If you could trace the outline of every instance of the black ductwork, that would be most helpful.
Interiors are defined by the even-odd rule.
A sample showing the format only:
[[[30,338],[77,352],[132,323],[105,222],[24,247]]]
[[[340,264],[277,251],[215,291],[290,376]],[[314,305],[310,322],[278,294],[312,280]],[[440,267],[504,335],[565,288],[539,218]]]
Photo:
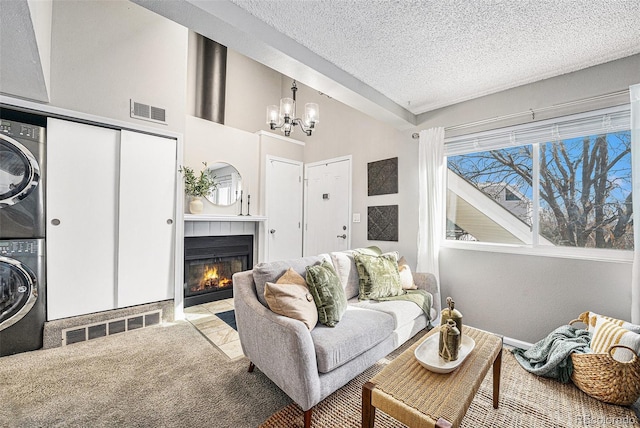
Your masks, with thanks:
[[[201,35],[198,35],[197,51],[196,100],[196,116],[208,120],[222,124],[224,124],[225,108],[226,75],[227,47],[224,46]]]

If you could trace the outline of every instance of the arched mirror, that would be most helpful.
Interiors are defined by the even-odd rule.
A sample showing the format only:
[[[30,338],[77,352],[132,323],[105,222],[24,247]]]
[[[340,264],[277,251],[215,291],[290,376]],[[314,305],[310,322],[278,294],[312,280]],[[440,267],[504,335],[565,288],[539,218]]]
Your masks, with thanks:
[[[224,162],[217,162],[208,166],[207,170],[211,177],[214,177],[215,187],[205,196],[207,200],[216,205],[223,206],[228,206],[233,204],[240,199],[242,188],[242,179],[240,174],[234,166]]]

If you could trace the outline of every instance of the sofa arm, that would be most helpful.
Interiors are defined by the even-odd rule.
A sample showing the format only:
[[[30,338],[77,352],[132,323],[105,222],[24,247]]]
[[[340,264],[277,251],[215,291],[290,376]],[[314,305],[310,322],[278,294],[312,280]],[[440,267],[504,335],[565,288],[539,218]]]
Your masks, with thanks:
[[[233,274],[233,288],[236,323],[243,352],[250,360],[258,368],[304,410],[311,408],[319,400],[321,391],[314,345],[309,331],[303,322],[276,314],[258,302],[252,271],[246,271]]]
[[[438,286],[436,278],[432,273],[428,273],[414,272],[413,275],[414,282],[418,288],[426,291],[432,294],[433,298],[432,306],[436,311],[437,315],[439,315],[441,311],[441,303],[440,294],[438,290]]]

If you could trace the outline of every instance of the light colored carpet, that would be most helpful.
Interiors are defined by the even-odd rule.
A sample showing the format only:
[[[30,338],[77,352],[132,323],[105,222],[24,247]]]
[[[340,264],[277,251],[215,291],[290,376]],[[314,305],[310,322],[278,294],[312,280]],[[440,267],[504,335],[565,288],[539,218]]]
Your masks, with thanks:
[[[492,403],[492,374],[490,370],[462,422],[461,428],[507,427],[514,428],[564,428],[589,426],[594,427],[640,427],[640,421],[632,409],[602,403],[584,394],[572,384],[561,384],[553,380],[538,377],[523,370],[509,351],[504,349],[499,408],[494,410]],[[348,428],[361,426],[361,403],[362,385],[382,369],[390,360],[381,360],[369,369],[315,407],[312,418],[312,427],[317,428]],[[260,428],[285,428],[302,427],[302,411],[297,405],[291,404],[272,416]],[[379,428],[397,428],[405,426],[384,413],[377,410],[375,426]]]
[[[302,411],[258,369],[247,374],[248,361],[245,357],[231,361],[208,341],[189,322],[178,322],[138,330],[59,348],[37,351],[0,358],[0,428],[64,427],[168,427],[255,428],[265,421],[265,428],[302,426]],[[628,409],[604,405],[587,397],[570,385],[557,387],[555,382],[535,377],[514,366],[515,362],[505,352],[500,409],[493,410],[491,404],[491,389],[484,384],[470,410],[475,419],[465,427],[514,427],[617,426],[626,428],[635,425],[597,422],[594,418],[604,414],[610,418],[620,415],[634,415]],[[355,380],[325,400],[313,411],[316,427],[344,427],[359,426],[361,386],[388,362],[384,359]],[[567,414],[592,417],[590,424],[566,420]],[[398,427],[395,421],[384,422],[379,411],[376,427]],[[392,358],[411,344],[411,340],[387,358]],[[570,407],[570,413],[566,413],[563,407]]]
[[[0,358],[0,427],[256,427],[270,415],[292,401],[259,371],[247,374],[248,362],[246,358],[231,361],[212,345],[187,321],[138,330],[59,348],[37,351]]]

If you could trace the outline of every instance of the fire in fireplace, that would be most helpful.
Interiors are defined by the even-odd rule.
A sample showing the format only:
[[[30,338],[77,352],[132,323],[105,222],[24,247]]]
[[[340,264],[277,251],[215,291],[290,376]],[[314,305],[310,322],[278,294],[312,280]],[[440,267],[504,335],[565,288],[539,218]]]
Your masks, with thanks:
[[[252,265],[253,243],[253,235],[231,235],[229,236],[201,237],[185,237],[185,261],[184,306],[187,307],[208,302],[232,297],[232,274],[249,269]]]

